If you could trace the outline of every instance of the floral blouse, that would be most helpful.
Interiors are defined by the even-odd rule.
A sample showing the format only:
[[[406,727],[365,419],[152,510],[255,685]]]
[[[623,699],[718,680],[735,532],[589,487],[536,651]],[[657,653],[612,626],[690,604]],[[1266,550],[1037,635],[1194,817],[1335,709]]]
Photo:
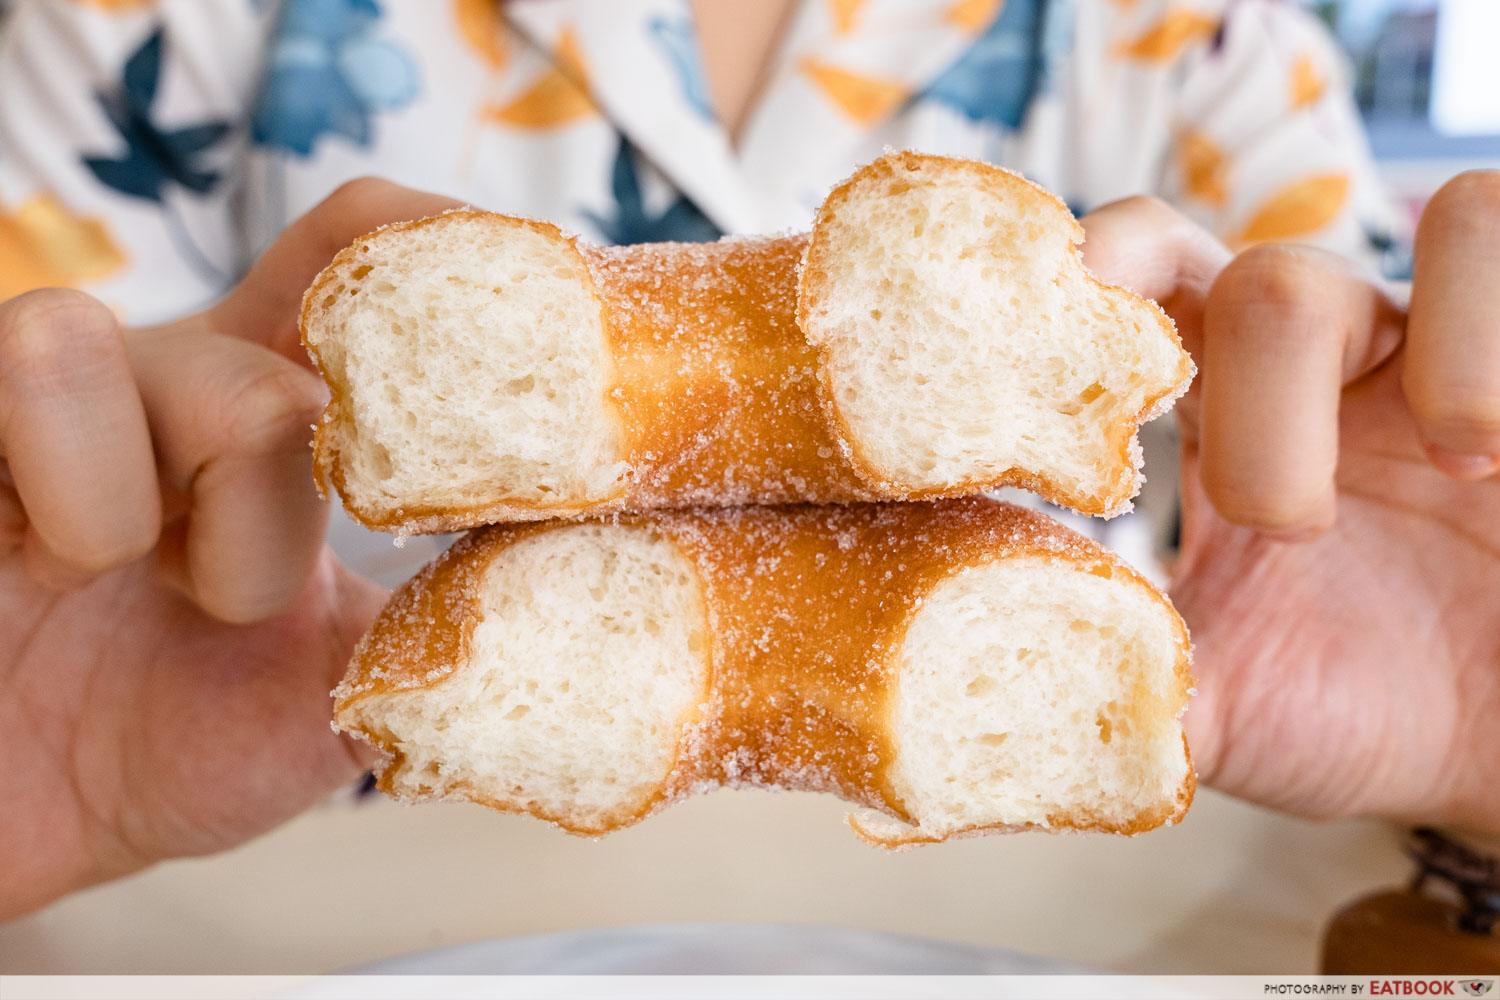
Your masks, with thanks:
[[[1080,211],[1134,192],[1159,193],[1233,243],[1296,239],[1362,255],[1390,229],[1338,59],[1316,22],[1289,3],[1248,0],[805,0],[790,24],[738,149],[729,144],[710,104],[686,0],[0,0],[0,263],[0,298],[47,283],[83,286],[142,322],[175,316],[217,295],[283,225],[349,177],[374,172],[491,208],[553,219],[600,241],[691,240],[804,226],[825,190],[887,145],[984,158],[1022,171],[1060,194]]]
[[[1320,24],[1294,4],[1264,0],[802,0],[789,21],[738,145],[730,143],[709,102],[689,0],[0,0],[0,300],[45,284],[81,286],[136,323],[164,320],[204,305],[222,292],[285,224],[351,177],[374,173],[496,210],[546,218],[601,242],[695,240],[804,227],[829,186],[888,146],[987,159],[1023,172],[1061,195],[1078,213],[1134,192],[1158,193],[1237,247],[1265,240],[1308,242],[1369,259],[1391,243],[1391,223],[1350,97],[1346,71]]]

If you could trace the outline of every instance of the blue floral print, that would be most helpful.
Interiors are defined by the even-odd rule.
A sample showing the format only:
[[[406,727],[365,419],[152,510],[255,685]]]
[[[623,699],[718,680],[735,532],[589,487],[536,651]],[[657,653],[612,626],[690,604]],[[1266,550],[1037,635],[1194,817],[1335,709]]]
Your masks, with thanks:
[[[210,120],[176,129],[159,128],[152,115],[161,76],[166,42],[160,27],[127,57],[118,86],[95,92],[95,98],[118,135],[124,152],[117,156],[83,155],[82,162],[102,185],[121,194],[160,205],[164,227],[184,261],[211,283],[222,284],[228,280],[228,272],[213,263],[194,239],[184,219],[168,194],[173,184],[197,195],[207,195],[220,184],[221,173],[203,161],[233,129],[227,120]]]
[[[611,188],[616,205],[614,216],[608,219],[586,210],[582,212],[608,242],[621,245],[651,242],[703,242],[715,240],[722,235],[720,229],[688,198],[679,195],[661,214],[653,214],[647,209],[631,144],[622,135],[612,167]]]
[[[102,184],[124,195],[162,203],[166,185],[176,183],[200,195],[208,192],[218,184],[221,174],[202,163],[202,158],[232,130],[226,121],[216,120],[171,130],[160,129],[153,121],[152,108],[158,90],[165,43],[163,32],[158,30],[127,58],[119,86],[94,95],[124,145],[123,156],[84,156],[82,161]]]
[[[694,23],[691,17],[670,18],[659,16],[649,19],[647,30],[672,66],[678,78],[679,85],[687,102],[703,119],[711,121],[716,117],[711,103]]]
[[[954,64],[935,80],[921,96],[945,104],[976,122],[987,121],[1013,130],[1020,128],[1035,97],[1045,91],[1052,66],[1071,45],[1072,13],[1066,0],[1006,0],[998,17]]]
[[[403,108],[417,96],[420,86],[417,68],[409,56],[394,43],[374,36],[374,29],[383,12],[377,0],[288,0],[270,54],[266,83],[252,115],[251,136],[257,144],[283,149],[305,158],[311,156],[319,139],[325,135],[340,135],[362,149],[370,147],[373,137],[373,120],[376,113]]]

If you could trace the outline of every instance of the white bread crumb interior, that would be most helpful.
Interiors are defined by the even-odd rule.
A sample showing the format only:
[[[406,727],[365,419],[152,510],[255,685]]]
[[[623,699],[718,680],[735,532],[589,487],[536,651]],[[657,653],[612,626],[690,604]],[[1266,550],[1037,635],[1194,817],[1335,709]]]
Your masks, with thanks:
[[[393,776],[395,794],[415,798],[462,789],[473,797],[567,820],[573,827],[596,830],[640,810],[654,796],[674,764],[683,719],[702,700],[707,682],[706,624],[696,572],[672,544],[647,530],[607,524],[566,526],[520,541],[499,553],[480,584],[480,617],[473,633],[470,659],[433,688],[379,695],[356,707],[372,725],[390,735],[406,762]]]
[[[573,245],[552,227],[483,213],[453,212],[419,224],[385,229],[352,246],[333,266],[330,282],[314,288],[305,332],[331,383],[348,395],[326,426],[349,488],[367,511],[396,516],[404,510],[482,507],[503,501],[547,507],[602,501],[620,492],[625,469],[620,428],[604,397],[613,374],[601,314],[587,267]]]
[[[1085,814],[1098,821],[1123,827],[1135,816],[1175,797],[1189,768],[1175,714],[1162,708],[1177,699],[1177,635],[1171,612],[1141,585],[1129,585],[1039,556],[988,563],[964,570],[938,583],[914,616],[899,654],[894,712],[896,745],[891,782],[926,836],[940,837],[969,828],[994,824],[1052,826],[1061,818]]]
[[[1135,479],[1119,484],[1122,440],[1187,387],[1182,351],[1168,319],[1151,302],[1102,284],[1084,268],[1077,246],[1084,233],[1059,200],[1016,175],[985,165],[894,153],[862,171],[829,198],[818,218],[804,276],[803,327],[810,342],[823,350],[834,403],[860,458],[885,480],[911,491],[943,489],[955,483],[992,481],[1010,469],[1029,470],[1075,494],[1135,493]],[[1107,514],[1129,507],[1113,501]]]

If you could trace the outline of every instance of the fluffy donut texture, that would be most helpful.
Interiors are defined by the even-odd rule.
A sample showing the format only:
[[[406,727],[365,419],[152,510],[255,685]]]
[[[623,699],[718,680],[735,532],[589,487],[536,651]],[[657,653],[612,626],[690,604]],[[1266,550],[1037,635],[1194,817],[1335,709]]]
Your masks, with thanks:
[[[1018,176],[985,164],[900,152],[866,166],[828,196],[809,236],[610,248],[587,247],[544,223],[475,211],[455,212],[374,232],[340,253],[307,292],[302,315],[302,337],[332,391],[314,443],[319,476],[366,526],[405,532],[457,530],[482,524],[679,507],[932,498],[1015,484],[1085,513],[1109,516],[1126,510],[1139,485],[1136,429],[1188,387],[1193,368],[1168,318],[1150,301],[1093,279],[1080,262],[1081,229],[1060,201]]]
[[[1195,782],[1180,721],[1190,686],[1188,632],[1164,595],[1105,551],[1042,516],[992,500],[658,513],[603,522],[493,527],[471,534],[396,594],[361,645],[336,696],[336,725],[381,749],[380,788],[401,799],[456,798],[546,819],[578,834],[599,835],[630,824],[689,794],[722,786],[753,785],[835,793],[862,809],[854,830],[870,842],[892,847],[987,831],[1080,829],[1134,834],[1180,818],[1190,803]]]
[[[801,277],[797,323],[818,353],[833,418],[860,477],[894,494],[941,495],[1002,484],[1025,486],[1074,509],[1108,516],[1123,510],[1140,487],[1136,429],[1185,390],[1194,371],[1169,319],[1154,303],[1099,281],[1084,267],[1078,248],[1085,233],[1062,202],[1019,176],[988,164],[906,153],[886,156],[860,171],[828,195],[814,225]]]

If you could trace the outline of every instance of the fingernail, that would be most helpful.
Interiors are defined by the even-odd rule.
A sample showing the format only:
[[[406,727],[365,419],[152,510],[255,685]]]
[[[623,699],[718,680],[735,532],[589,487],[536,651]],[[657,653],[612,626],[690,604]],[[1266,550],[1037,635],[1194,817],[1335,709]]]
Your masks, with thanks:
[[[1428,446],[1428,452],[1433,464],[1448,475],[1463,479],[1479,479],[1487,477],[1500,469],[1500,456],[1492,455],[1455,453],[1436,446]]]

